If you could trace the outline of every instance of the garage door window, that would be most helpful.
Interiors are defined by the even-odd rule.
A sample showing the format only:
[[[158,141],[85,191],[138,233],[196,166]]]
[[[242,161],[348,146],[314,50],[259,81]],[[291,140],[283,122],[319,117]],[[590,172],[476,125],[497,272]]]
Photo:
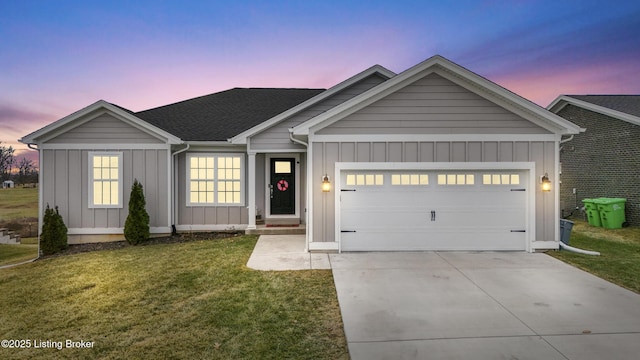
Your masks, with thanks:
[[[429,185],[428,178],[428,174],[391,174],[391,185]]]
[[[474,185],[474,174],[438,174],[438,185]]]
[[[483,185],[520,185],[520,176],[517,174],[483,174]]]
[[[372,185],[384,185],[384,176],[381,174],[348,174],[346,178],[346,185],[363,185],[367,186]]]

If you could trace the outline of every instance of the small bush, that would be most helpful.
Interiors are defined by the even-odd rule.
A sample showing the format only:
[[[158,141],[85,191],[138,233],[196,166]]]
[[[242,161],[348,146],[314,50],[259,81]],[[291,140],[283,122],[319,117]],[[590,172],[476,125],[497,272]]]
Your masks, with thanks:
[[[125,222],[124,233],[125,238],[130,244],[135,245],[140,243],[149,239],[150,235],[149,224],[149,216],[145,207],[146,204],[142,185],[136,179],[132,185],[130,198],[128,206],[129,212]]]
[[[44,215],[42,232],[40,238],[40,249],[43,255],[50,255],[67,248],[68,244],[67,228],[56,206],[55,210],[50,208],[48,203]]]

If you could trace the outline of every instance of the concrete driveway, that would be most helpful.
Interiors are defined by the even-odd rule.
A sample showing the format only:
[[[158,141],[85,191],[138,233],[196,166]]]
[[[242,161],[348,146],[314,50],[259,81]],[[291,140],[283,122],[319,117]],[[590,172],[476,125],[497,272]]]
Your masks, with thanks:
[[[637,359],[640,353],[640,296],[554,259],[544,254],[506,253],[421,252],[417,253],[350,253],[329,255],[350,353],[351,359]]]

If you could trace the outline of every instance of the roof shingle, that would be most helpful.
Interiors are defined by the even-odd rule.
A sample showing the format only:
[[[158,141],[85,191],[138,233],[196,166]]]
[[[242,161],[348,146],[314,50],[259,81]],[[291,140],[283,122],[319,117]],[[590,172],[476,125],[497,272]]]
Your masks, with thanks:
[[[179,102],[135,113],[136,116],[186,141],[224,141],[285,111],[307,100],[326,90],[323,89],[294,89],[272,88],[236,88]]]
[[[568,96],[580,100],[621,112],[640,117],[640,95],[567,95]]]

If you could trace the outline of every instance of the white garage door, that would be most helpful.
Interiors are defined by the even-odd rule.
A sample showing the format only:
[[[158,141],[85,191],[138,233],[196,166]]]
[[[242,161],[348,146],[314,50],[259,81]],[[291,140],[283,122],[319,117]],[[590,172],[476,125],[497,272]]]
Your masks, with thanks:
[[[410,171],[406,170],[341,170],[340,210],[340,247],[342,251],[395,251],[418,250],[526,250],[526,222],[528,171],[518,170],[503,171],[433,170]]]

